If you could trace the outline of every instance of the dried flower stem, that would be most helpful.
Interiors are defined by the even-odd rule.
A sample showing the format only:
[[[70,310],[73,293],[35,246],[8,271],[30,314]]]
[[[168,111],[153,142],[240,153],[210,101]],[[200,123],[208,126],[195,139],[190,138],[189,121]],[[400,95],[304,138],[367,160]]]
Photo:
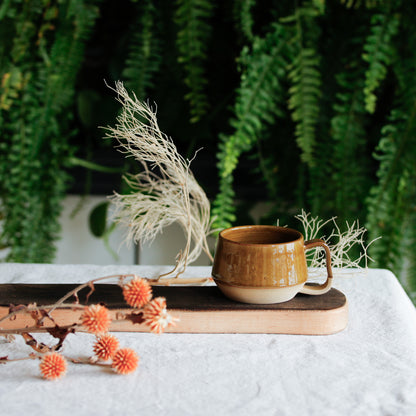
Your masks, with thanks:
[[[163,275],[162,275],[158,277],[160,278],[152,279],[148,279],[149,284],[157,286],[170,286],[171,284],[190,285],[198,285],[207,283],[213,281],[212,277],[200,278],[185,278],[177,279],[176,277],[172,278],[168,278],[160,279]]]
[[[100,361],[94,357],[83,358],[79,358],[65,357],[67,360],[75,364],[94,365],[98,366],[111,368],[111,363],[108,363]]]
[[[11,341],[11,334],[19,334],[28,346],[37,352],[22,358],[11,359],[7,356],[0,356],[0,364],[10,362],[37,358],[41,360],[39,367],[42,377],[48,380],[55,380],[65,375],[68,361],[78,364],[84,364],[97,365],[110,368],[118,374],[129,374],[136,370],[139,363],[140,358],[132,348],[120,348],[119,340],[109,333],[111,324],[117,322],[128,321],[133,324],[145,324],[149,326],[151,332],[161,333],[169,327],[174,326],[178,319],[168,314],[165,297],[158,297],[152,300],[152,289],[147,279],[131,274],[129,275],[114,275],[97,278],[78,286],[63,296],[54,305],[39,306],[35,304],[10,306],[11,312],[0,320],[13,319],[19,314],[24,314],[34,321],[33,325],[29,326],[26,320],[23,328],[4,329],[0,328],[0,335]],[[90,290],[86,297],[86,304],[95,289],[94,282],[117,277],[125,300],[132,309],[127,313],[120,311],[114,314],[102,303],[85,305],[79,305],[78,292],[88,286]],[[96,342],[93,348],[95,355],[87,360],[68,358],[58,352],[69,334],[75,333],[76,331],[85,332],[96,335]],[[82,309],[82,313],[76,318],[76,322],[69,325],[59,325],[51,315],[52,311],[63,307],[75,309]],[[32,335],[36,333],[47,333],[59,341],[55,345],[51,346],[39,341]],[[75,297],[75,303],[71,305],[63,303],[72,296]],[[48,327],[43,322],[46,317],[54,324]],[[101,360],[112,360],[111,364],[101,362]],[[126,282],[127,277],[133,278]]]
[[[55,308],[56,304],[51,304],[53,305],[30,306],[23,306],[19,309],[11,312],[7,315],[4,316],[0,318],[0,323],[5,320],[10,319],[17,315],[24,313],[36,312],[37,311],[42,310],[46,310],[50,309],[49,312],[53,310],[49,308]],[[83,309],[85,305],[71,304],[61,304],[58,308],[65,309]],[[3,333],[1,329],[0,328],[0,333]]]
[[[69,292],[56,302],[50,310],[49,313],[53,312],[56,308],[60,307],[67,299],[73,296],[75,296],[78,302],[78,295],[77,297],[78,292],[87,287],[90,287],[92,292],[94,283],[99,282],[97,281],[107,280],[111,278],[124,276],[122,277],[135,276],[133,275],[117,275],[119,276],[113,275],[115,276],[107,276],[94,279],[89,281],[89,282],[82,284],[78,286],[74,289]],[[88,294],[87,297],[89,297]]]
[[[26,306],[22,305],[19,309],[15,310],[0,318],[0,323],[6,320],[11,319],[20,314],[25,314],[42,310],[47,312],[48,315],[58,308],[63,309],[78,309],[83,310],[86,306],[76,303],[63,303],[73,296],[76,298],[76,302],[79,302],[78,293],[85,288],[89,287],[93,292],[94,283],[105,280],[117,279],[121,282],[127,278],[135,278],[136,274],[116,274],[97,278],[79,285],[59,299],[56,303],[49,305],[30,305]],[[163,279],[158,278],[152,279],[146,279],[150,285],[164,286],[168,286],[172,284],[203,284],[213,279],[211,277],[203,278],[185,278],[177,279],[176,277]],[[29,327],[9,329],[4,329],[0,328],[0,335],[30,333],[43,333],[48,332],[49,327],[42,326],[44,318],[41,318],[36,325]],[[79,332],[86,332],[79,323],[68,326],[61,326],[62,329],[74,328]],[[125,322],[131,319],[119,316],[115,318],[117,322]],[[142,312],[142,309],[135,309],[136,313]]]
[[[96,357],[82,358],[77,358],[65,357],[66,359],[74,364],[89,365],[102,367],[107,368],[112,370],[115,368],[114,367],[113,363],[109,362],[104,362],[100,360],[96,359]]]
[[[99,361],[95,357],[83,358],[75,358],[62,355],[66,360],[75,364],[83,364],[94,365],[111,368],[111,363],[107,363]],[[42,359],[43,355],[39,355],[35,353],[32,353],[27,356],[18,358],[11,358],[13,359],[5,358],[0,358],[0,363],[15,362],[21,361],[30,360]]]
[[[87,295],[87,300],[94,290],[94,284],[100,281],[114,279],[118,279],[120,287],[126,278],[137,278],[136,274],[116,274],[97,278],[77,286],[62,297],[55,303],[51,305],[38,305],[34,304],[26,305],[21,305],[10,313],[0,318],[0,323],[8,319],[12,319],[21,314],[30,314],[36,312],[44,312],[40,318],[33,317],[35,324],[30,327],[26,326],[21,328],[6,329],[0,328],[0,335],[6,336],[12,334],[17,334],[24,337],[31,333],[47,333],[51,331],[51,326],[44,326],[44,319],[47,318],[51,320],[54,328],[56,324],[51,315],[52,312],[58,308],[63,309],[85,310],[85,305],[79,304],[78,293],[89,286],[90,291]],[[151,285],[166,286],[173,284],[202,284],[213,279],[209,278],[185,278],[177,279],[176,277],[163,279],[158,278],[152,279],[143,278]],[[143,308],[134,308],[134,313],[124,314],[119,314],[111,321],[119,323],[137,320],[137,316],[143,312]],[[71,325],[59,326],[59,330],[66,331],[88,332],[80,323],[74,323]],[[75,303],[63,303],[72,297],[75,297]]]
[[[78,299],[77,294],[83,289],[89,287],[93,290],[92,287],[96,282],[105,280],[116,279],[122,280],[129,277],[133,278],[137,276],[134,274],[118,274],[101,277],[91,280],[85,283],[78,286],[69,292],[55,303],[54,305],[50,306],[42,306],[43,309],[47,309],[50,307],[49,313],[53,312],[56,308],[64,306],[63,302],[64,302],[71,297],[74,296]],[[174,278],[166,279],[160,279],[162,275],[157,278],[151,279],[146,279],[150,285],[167,286],[173,284],[171,283],[188,285],[189,284],[202,284],[212,280],[212,277],[204,278],[184,278],[178,279]],[[0,323],[4,319],[8,317],[3,317],[5,318],[0,319]],[[20,311],[16,311],[16,315]],[[70,307],[71,305],[66,306]]]
[[[41,358],[40,357],[34,354],[29,354],[29,355],[24,357],[16,358],[11,359],[2,357],[0,359],[0,363],[16,362],[21,361],[37,359]]]
[[[18,328],[8,329],[0,329],[0,335],[17,334],[22,335],[20,334],[29,333],[47,333],[49,328],[51,327],[43,327],[33,326],[31,327]],[[81,325],[76,324],[72,324],[70,325],[60,326],[60,329],[64,330],[69,329],[73,329],[77,331],[78,332],[87,332],[87,331],[83,329]]]

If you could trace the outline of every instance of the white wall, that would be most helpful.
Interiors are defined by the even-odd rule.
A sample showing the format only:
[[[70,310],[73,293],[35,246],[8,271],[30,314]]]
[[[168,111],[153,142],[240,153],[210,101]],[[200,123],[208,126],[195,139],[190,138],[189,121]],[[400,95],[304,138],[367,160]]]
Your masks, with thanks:
[[[94,237],[89,229],[89,215],[92,210],[97,204],[106,200],[106,197],[93,196],[89,196],[83,199],[78,196],[67,196],[63,202],[63,209],[60,220],[62,228],[61,233],[61,238],[57,245],[57,253],[54,263],[61,264],[96,264],[100,265],[113,264],[121,264],[130,265],[135,263],[134,247],[129,248],[121,244],[123,240],[123,233],[121,229],[116,229],[109,238],[109,246],[118,254],[116,259],[108,249],[107,249],[102,239]],[[82,207],[73,215],[75,209],[80,202]]]
[[[61,239],[57,244],[57,253],[54,263],[61,264],[97,264],[101,265],[112,264],[118,264],[129,265],[134,264],[137,259],[139,264],[156,265],[175,265],[175,255],[185,246],[185,238],[180,227],[175,224],[163,230],[163,234],[158,235],[152,245],[141,246],[136,256],[135,253],[136,247],[133,246],[129,248],[124,243],[124,230],[120,225],[111,235],[109,241],[110,247],[118,254],[116,259],[106,247],[102,239],[94,237],[89,230],[88,220],[91,210],[98,204],[106,200],[106,196],[90,196],[82,200],[81,208],[75,216],[71,215],[82,199],[78,196],[67,196],[63,203],[63,211],[61,215],[62,235]],[[206,255],[202,253],[201,257],[192,265],[209,265],[210,261]],[[209,245],[213,248],[215,242],[212,238]]]
[[[186,240],[181,227],[177,224],[173,224],[170,226],[165,228],[162,234],[158,235],[152,245],[145,245],[140,247],[139,256],[139,263],[145,265],[175,265],[175,258],[179,251],[184,248],[186,244]],[[204,253],[202,253],[198,260],[191,264],[196,265],[203,266],[211,264],[208,256]],[[209,239],[209,244],[212,253],[215,243],[215,239]]]

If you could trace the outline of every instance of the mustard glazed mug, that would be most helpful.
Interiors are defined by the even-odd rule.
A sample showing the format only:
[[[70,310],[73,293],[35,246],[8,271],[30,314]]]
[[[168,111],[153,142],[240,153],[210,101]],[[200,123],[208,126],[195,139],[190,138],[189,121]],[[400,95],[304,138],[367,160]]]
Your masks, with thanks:
[[[220,232],[217,243],[212,271],[212,275],[216,284],[225,295],[231,299],[244,303],[265,304],[277,303],[289,301],[298,293],[313,295],[319,295],[328,292],[332,285],[332,275],[330,251],[325,242],[319,239],[310,240],[305,242],[302,234],[298,231],[285,227],[261,225],[248,225],[229,228]],[[326,260],[327,278],[325,282],[319,285],[307,283],[308,274],[305,251],[316,247],[322,247],[325,251]]]

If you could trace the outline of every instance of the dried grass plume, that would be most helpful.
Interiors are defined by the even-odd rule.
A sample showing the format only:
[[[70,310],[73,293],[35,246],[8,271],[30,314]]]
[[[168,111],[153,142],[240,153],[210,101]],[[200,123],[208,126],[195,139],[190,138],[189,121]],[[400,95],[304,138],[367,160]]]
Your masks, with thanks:
[[[211,229],[210,212],[210,203],[205,193],[197,182],[190,169],[191,160],[186,160],[180,155],[171,139],[161,132],[157,122],[156,113],[150,106],[139,101],[134,94],[130,96],[121,82],[117,82],[114,90],[119,95],[117,99],[122,105],[122,110],[115,127],[108,127],[106,137],[114,138],[120,143],[120,150],[128,156],[134,157],[142,166],[143,170],[139,174],[126,177],[127,182],[135,192],[127,195],[115,194],[111,199],[115,206],[115,220],[128,226],[127,242],[151,243],[157,234],[170,224],[178,222],[182,228],[186,237],[186,247],[177,255],[175,268],[169,274],[175,273],[178,275],[183,272],[188,264],[196,260],[203,250],[212,261],[207,242],[207,237]]]
[[[365,237],[366,229],[360,226],[358,220],[350,224],[347,222],[345,231],[341,231],[335,217],[325,221],[306,212],[302,210],[301,214],[295,216],[302,224],[305,240],[311,240],[317,238],[321,238],[328,244],[331,254],[331,261],[334,274],[342,270],[343,275],[348,272],[348,269],[353,269],[355,274],[358,271],[366,272],[368,266],[368,262],[372,260],[368,253],[368,247],[376,240],[373,240],[367,244]],[[325,273],[325,257],[321,251],[317,250],[311,250],[306,253],[311,277],[319,277]],[[333,226],[332,230],[328,236],[322,235],[323,229],[329,225]],[[353,247],[358,247],[359,251],[359,255],[354,258],[351,254]]]

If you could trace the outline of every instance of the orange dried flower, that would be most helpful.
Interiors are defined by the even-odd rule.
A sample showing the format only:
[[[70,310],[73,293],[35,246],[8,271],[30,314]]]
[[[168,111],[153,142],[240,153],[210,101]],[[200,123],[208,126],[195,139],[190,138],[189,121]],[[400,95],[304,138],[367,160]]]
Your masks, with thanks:
[[[135,308],[141,308],[149,302],[152,296],[152,290],[150,285],[147,280],[139,277],[136,277],[127,283],[123,285],[123,294],[126,302],[131,306]]]
[[[81,317],[81,321],[83,326],[87,328],[88,332],[96,334],[100,334],[108,331],[109,326],[111,322],[110,316],[107,308],[101,305],[91,305],[88,307],[86,307]]]
[[[59,354],[55,352],[49,353],[43,356],[39,367],[42,375],[45,379],[52,380],[58,379],[65,374],[67,366],[65,358]]]
[[[166,299],[162,297],[156,297],[146,305],[143,311],[143,318],[146,324],[150,327],[151,332],[157,333],[159,334],[163,332],[165,328],[170,326],[174,326],[177,319],[172,317],[167,311],[166,306]]]
[[[117,373],[122,374],[127,374],[133,372],[138,367],[139,358],[135,351],[129,348],[122,348],[124,349],[119,349],[116,353],[113,358],[112,367]]]
[[[97,357],[103,360],[108,360],[114,356],[119,347],[119,341],[114,335],[106,334],[97,339],[94,345],[93,350]]]

